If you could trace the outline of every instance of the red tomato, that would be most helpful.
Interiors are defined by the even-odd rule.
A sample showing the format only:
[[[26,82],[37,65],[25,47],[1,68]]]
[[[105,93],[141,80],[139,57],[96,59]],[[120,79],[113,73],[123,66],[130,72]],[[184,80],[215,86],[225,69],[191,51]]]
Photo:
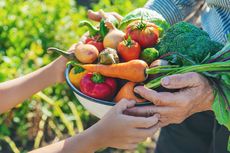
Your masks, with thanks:
[[[85,39],[85,44],[87,44],[89,42],[95,40],[91,37],[87,37],[86,41]]]
[[[131,40],[130,36],[128,39],[123,41],[118,44],[118,52],[120,55],[124,60],[124,61],[128,61],[136,59],[138,59],[140,55],[141,51],[141,47],[140,46],[136,41],[132,40]]]
[[[102,39],[101,41],[101,36],[97,35],[92,37],[87,37],[86,41],[85,39],[85,44],[90,44],[96,47],[100,53],[103,49],[104,51],[104,47]]]
[[[137,20],[139,21],[135,21],[129,24],[126,29],[126,38],[130,37],[141,45],[141,47],[145,48],[155,46],[153,45],[157,44],[159,36],[159,31],[157,26],[153,23],[152,23],[145,21]]]
[[[98,50],[100,52],[105,49],[104,48],[103,42],[100,42],[93,40],[90,41],[86,43],[89,44],[90,44],[96,47]]]

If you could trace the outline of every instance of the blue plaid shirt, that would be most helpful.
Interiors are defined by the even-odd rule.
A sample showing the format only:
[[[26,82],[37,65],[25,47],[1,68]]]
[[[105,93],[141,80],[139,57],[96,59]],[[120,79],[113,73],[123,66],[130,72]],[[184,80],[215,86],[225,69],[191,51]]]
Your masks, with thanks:
[[[206,0],[206,2],[207,7],[201,12],[200,16],[201,22],[201,26],[203,30],[207,31],[212,39],[221,43],[225,44],[227,41],[227,36],[230,32],[230,0]],[[170,24],[174,24],[175,23],[183,20],[200,5],[205,2],[205,0],[149,0],[145,6],[145,8],[152,9],[156,11],[162,15]]]

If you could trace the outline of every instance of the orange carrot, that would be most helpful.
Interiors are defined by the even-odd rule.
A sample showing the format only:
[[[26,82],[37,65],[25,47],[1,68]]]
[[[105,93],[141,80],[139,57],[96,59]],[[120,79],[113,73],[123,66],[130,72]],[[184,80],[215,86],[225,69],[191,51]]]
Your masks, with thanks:
[[[147,63],[141,60],[131,60],[131,61],[123,63],[109,65],[93,64],[89,64],[81,65],[84,69],[90,72],[97,72],[105,76],[110,77],[123,79],[128,80],[134,82],[142,82],[146,80],[146,76],[145,71],[148,67]]]
[[[134,88],[136,84],[137,83],[129,82],[125,84],[120,90],[114,99],[115,102],[119,102],[120,100],[124,98],[130,100],[134,100],[138,103],[141,103],[147,101],[144,99],[142,99],[135,96],[134,92]]]

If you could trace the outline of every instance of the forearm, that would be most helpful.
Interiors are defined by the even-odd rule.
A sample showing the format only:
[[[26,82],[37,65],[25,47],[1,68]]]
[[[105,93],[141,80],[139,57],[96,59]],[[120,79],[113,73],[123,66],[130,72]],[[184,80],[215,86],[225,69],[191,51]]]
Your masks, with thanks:
[[[97,140],[97,137],[91,128],[77,135],[67,139],[54,144],[32,151],[29,153],[42,153],[46,152],[53,153],[92,153],[101,148],[100,147],[97,143],[100,140]]]
[[[44,67],[36,71],[19,78],[9,81],[2,83],[0,83],[0,100],[1,98],[0,105],[0,113],[2,113],[10,109],[26,99],[30,97],[30,96],[43,89],[58,82],[60,82],[61,78],[60,77],[65,74],[60,74],[63,72],[58,70],[60,64],[61,65],[65,65],[66,60],[62,57]]]

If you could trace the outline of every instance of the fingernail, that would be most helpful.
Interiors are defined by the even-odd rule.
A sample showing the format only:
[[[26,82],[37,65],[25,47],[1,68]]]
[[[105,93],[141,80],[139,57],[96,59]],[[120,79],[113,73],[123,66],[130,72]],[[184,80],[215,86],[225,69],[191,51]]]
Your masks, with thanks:
[[[162,85],[166,85],[165,86],[169,85],[170,81],[169,77],[164,77],[162,80]]]

